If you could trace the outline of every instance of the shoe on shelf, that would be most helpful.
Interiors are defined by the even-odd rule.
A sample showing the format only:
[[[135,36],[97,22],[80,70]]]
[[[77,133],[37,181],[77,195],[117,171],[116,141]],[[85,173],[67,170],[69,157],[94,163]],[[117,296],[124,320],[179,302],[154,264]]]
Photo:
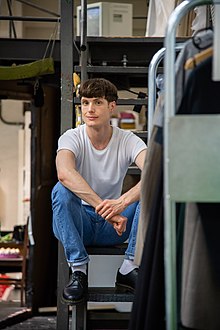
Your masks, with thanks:
[[[66,285],[63,291],[63,301],[70,304],[75,304],[83,302],[87,298],[88,288],[88,282],[87,275],[80,271],[76,271],[71,274],[69,283]]]
[[[116,283],[115,281],[116,288],[121,290],[125,292],[129,292],[134,293],[138,275],[138,268],[136,268],[124,276],[119,272],[119,268],[118,270],[116,278]]]

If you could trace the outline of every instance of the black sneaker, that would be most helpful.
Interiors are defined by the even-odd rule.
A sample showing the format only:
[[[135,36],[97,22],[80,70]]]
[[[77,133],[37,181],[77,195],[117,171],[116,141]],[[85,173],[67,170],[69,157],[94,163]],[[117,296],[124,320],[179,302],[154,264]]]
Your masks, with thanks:
[[[129,274],[123,275],[119,272],[119,268],[118,270],[116,278],[116,282],[115,284],[118,289],[129,292],[134,293],[138,275],[138,268],[135,268],[135,269],[128,273]]]
[[[87,297],[88,289],[88,282],[87,275],[82,272],[78,271],[77,271],[73,273],[72,272],[69,283],[66,286],[63,291],[63,301],[67,303],[74,304],[80,303],[84,301]]]

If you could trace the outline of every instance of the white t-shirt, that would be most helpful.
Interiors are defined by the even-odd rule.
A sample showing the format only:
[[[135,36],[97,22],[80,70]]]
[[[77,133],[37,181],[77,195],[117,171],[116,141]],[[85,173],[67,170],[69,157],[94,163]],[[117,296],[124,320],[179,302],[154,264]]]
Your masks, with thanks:
[[[105,149],[101,150],[97,150],[92,144],[86,133],[86,125],[80,125],[79,127],[67,130],[58,140],[58,151],[64,149],[70,150],[74,153],[76,160],[76,167],[78,171],[96,193],[103,199],[117,199],[121,194],[123,181],[128,168],[135,160],[137,156],[142,150],[146,149],[146,144],[137,136],[132,132],[123,130],[117,127],[113,127],[113,133],[110,141]]]

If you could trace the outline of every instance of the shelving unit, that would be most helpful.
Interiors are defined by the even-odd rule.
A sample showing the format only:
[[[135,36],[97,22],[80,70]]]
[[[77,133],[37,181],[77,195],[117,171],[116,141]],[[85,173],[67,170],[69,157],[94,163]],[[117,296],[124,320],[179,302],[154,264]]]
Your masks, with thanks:
[[[117,87],[119,91],[124,90],[128,91],[133,88],[136,87],[140,89],[147,87],[147,83],[148,67],[151,59],[150,48],[152,52],[152,43],[160,48],[162,42],[162,38],[154,38],[154,40],[149,40],[146,38],[123,38],[113,37],[109,38],[103,37],[85,37],[85,41],[80,39],[76,43],[79,49],[84,49],[81,52],[81,59],[79,60],[82,65],[74,65],[74,71],[80,75],[82,80],[91,77],[103,77],[113,82]],[[124,99],[119,98],[117,105],[138,105],[147,107],[147,97],[143,99],[133,98]],[[147,51],[139,48],[143,48],[143,44],[146,40],[152,42],[148,48],[148,57],[144,56],[136,57],[137,52],[144,55]],[[135,53],[132,52],[132,46],[134,47]]]
[[[10,276],[6,278],[0,277],[0,285],[14,285],[20,288],[21,292],[21,303],[20,301],[21,306],[25,306],[25,302],[26,276],[27,272],[28,252],[28,229],[26,224],[24,235],[24,240],[21,242],[12,241],[6,242],[0,242],[0,248],[9,249],[19,249],[19,255],[15,257],[11,258],[4,257],[0,258],[0,274],[10,273]],[[21,277],[17,277],[14,273],[21,273]]]

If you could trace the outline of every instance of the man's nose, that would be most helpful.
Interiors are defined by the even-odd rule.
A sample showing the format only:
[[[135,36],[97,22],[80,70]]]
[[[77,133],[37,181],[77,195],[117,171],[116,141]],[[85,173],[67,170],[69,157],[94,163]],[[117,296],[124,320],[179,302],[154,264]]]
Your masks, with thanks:
[[[94,111],[94,104],[91,102],[90,101],[88,108],[89,111],[92,112]]]

